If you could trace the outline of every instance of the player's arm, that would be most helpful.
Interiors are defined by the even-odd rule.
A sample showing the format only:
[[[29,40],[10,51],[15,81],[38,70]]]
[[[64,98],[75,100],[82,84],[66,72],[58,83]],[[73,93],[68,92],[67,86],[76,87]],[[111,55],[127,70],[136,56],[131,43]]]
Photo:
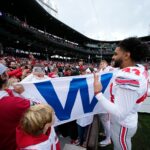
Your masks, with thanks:
[[[107,112],[117,117],[118,117],[119,120],[121,120],[125,118],[127,114],[131,111],[135,104],[137,99],[138,95],[135,91],[136,90],[132,90],[128,88],[130,87],[127,88],[121,84],[122,85],[117,85],[120,86],[117,90],[115,94],[115,100],[113,100],[118,102],[114,104],[110,100],[106,99],[104,95],[100,92],[98,92],[102,90],[102,87],[98,80],[98,76],[94,75],[94,90],[96,98],[98,99],[101,105],[105,108]]]

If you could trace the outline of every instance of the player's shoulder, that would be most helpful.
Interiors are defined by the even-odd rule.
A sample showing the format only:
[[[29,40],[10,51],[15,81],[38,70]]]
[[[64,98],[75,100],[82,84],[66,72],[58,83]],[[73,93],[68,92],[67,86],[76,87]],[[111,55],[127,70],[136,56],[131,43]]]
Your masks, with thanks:
[[[138,80],[139,79],[144,75],[145,70],[144,66],[140,65],[136,65],[138,66],[127,67],[120,70],[118,72],[117,76],[121,76],[125,78],[129,78]]]
[[[131,67],[127,67],[120,70],[118,72],[116,75],[115,81],[117,85],[118,85],[123,88],[128,88],[134,90],[140,87],[140,86],[143,80],[144,81],[146,79],[143,74],[144,72],[144,67],[140,66],[135,66]]]

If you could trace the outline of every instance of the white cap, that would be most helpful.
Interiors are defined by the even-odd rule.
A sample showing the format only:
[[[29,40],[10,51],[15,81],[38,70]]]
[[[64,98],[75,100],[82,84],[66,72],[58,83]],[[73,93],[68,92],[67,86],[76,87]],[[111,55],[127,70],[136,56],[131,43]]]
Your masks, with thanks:
[[[7,69],[6,65],[5,67],[1,62],[0,65],[0,75],[2,75]]]

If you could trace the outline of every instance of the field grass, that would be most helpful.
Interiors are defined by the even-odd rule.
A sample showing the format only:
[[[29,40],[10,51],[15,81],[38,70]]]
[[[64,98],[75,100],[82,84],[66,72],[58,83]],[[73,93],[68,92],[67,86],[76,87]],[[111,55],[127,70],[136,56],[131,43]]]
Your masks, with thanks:
[[[150,150],[150,114],[140,113],[139,112],[139,116],[138,129],[136,134],[133,138],[132,143],[132,150]],[[104,148],[99,147],[99,150],[113,150],[113,146],[111,143],[111,145]],[[100,140],[102,139],[100,136]]]

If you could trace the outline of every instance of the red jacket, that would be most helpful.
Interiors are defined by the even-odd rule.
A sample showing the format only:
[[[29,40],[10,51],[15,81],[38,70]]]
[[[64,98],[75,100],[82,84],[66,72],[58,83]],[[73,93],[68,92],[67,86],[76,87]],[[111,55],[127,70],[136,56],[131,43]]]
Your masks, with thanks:
[[[9,77],[10,77],[14,76],[18,78],[22,76],[22,70],[23,69],[19,68],[12,71],[9,71],[8,73]]]

